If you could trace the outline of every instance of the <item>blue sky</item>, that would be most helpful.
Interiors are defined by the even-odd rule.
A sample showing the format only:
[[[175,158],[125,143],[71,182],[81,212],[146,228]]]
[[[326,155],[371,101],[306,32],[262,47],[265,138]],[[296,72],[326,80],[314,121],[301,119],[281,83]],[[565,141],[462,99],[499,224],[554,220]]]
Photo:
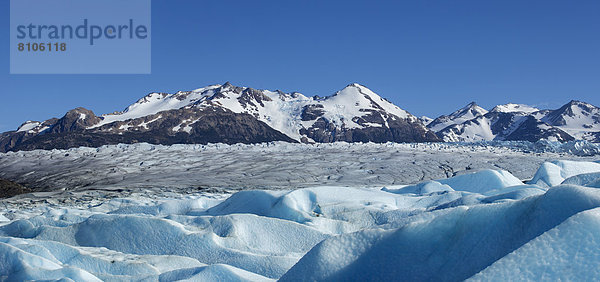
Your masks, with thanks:
[[[473,100],[487,108],[501,103],[516,102],[555,108],[575,98],[600,106],[600,1],[216,1],[152,0],[152,75],[9,75],[9,1],[1,1],[0,7],[5,14],[0,36],[4,38],[0,48],[3,70],[0,74],[1,95],[0,112],[0,131],[13,130],[25,120],[44,120],[51,117],[61,117],[67,110],[80,106],[88,108],[99,114],[121,110],[149,92],[174,92],[229,81],[235,85],[266,89],[301,92],[307,95],[327,96],[353,82],[361,83],[413,114],[435,116],[451,112]]]

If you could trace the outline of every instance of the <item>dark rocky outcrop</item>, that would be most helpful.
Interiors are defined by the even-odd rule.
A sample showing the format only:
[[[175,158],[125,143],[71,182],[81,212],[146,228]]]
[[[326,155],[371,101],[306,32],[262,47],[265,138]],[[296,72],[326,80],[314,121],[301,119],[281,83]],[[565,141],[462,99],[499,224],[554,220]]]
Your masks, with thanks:
[[[57,133],[77,131],[82,131],[100,122],[101,118],[96,116],[93,112],[84,108],[80,107],[69,111],[61,118],[56,121],[52,126],[49,131],[51,133]]]
[[[565,142],[574,140],[575,138],[570,135],[562,130],[558,128],[554,127],[545,126],[546,124],[536,119],[532,116],[527,116],[524,121],[522,121],[516,129],[509,134],[502,138],[505,140],[518,141],[526,141],[535,142],[541,139],[554,139],[554,138],[558,141]]]
[[[317,142],[326,143],[341,141],[350,142],[373,142],[377,143],[394,142],[437,142],[442,141],[433,132],[426,129],[420,122],[416,122],[401,118],[389,119],[386,125],[382,117],[375,115],[362,116],[362,120],[356,120],[359,124],[367,122],[374,124],[378,124],[381,126],[372,126],[361,128],[345,128],[339,129],[325,118],[321,117],[310,128],[301,130],[301,134],[307,136]]]
[[[0,179],[0,198],[7,198],[22,194],[29,193],[33,191],[17,183],[3,179]]]

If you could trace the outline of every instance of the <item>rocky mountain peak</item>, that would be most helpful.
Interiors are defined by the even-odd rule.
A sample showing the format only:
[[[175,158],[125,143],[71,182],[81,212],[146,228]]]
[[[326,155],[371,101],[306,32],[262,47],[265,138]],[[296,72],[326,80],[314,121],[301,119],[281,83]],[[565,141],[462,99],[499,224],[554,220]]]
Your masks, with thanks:
[[[69,111],[52,126],[49,132],[56,133],[71,131],[75,131],[84,130],[91,126],[98,124],[102,119],[96,116],[92,111],[82,107],[78,107]]]
[[[224,93],[225,92],[233,92],[238,94],[242,92],[245,88],[246,87],[240,87],[232,85],[230,82],[226,82],[218,88],[217,87],[216,92]]]
[[[477,116],[486,114],[488,111],[481,107],[475,102],[471,102],[464,107],[454,112],[450,115],[451,117],[456,118],[467,116],[467,118],[473,118]]]
[[[576,100],[571,100],[571,101],[564,106],[564,107],[574,109],[572,108],[577,107],[583,110],[583,111],[590,112],[597,111],[599,108],[591,104],[584,102]]]
[[[470,102],[470,103],[449,115],[443,115],[435,119],[426,126],[435,131],[439,131],[445,128],[456,124],[460,124],[480,116],[487,114],[488,111],[483,108],[479,106],[474,102]]]

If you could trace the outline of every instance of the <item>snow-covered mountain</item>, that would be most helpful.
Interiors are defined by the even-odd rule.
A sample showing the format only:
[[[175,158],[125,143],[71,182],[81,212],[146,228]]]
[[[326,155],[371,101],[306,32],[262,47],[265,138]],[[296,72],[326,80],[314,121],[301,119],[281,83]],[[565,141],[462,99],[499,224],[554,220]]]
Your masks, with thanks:
[[[600,143],[600,108],[583,102],[571,101],[557,110],[541,110],[527,105],[510,103],[496,106],[489,111],[472,102],[449,115],[444,115],[432,120],[425,116],[418,118],[383,98],[364,86],[354,82],[329,97],[307,96],[296,92],[288,93],[235,86],[229,83],[221,85],[212,85],[191,91],[181,91],[174,93],[150,93],[129,106],[123,111],[97,116],[92,111],[82,108],[73,109],[60,119],[54,118],[41,122],[28,120],[15,131],[0,134],[0,151],[65,148],[84,146],[96,147],[109,144],[146,142],[154,144],[225,143],[252,143],[272,141],[280,141],[310,143],[347,142],[430,142],[434,141],[463,142],[494,140],[512,140],[535,141],[541,140],[564,141],[579,139]]]
[[[449,126],[457,124],[461,124],[476,117],[481,116],[489,112],[479,106],[474,102],[472,102],[449,115],[443,115],[435,119],[427,125],[427,127],[437,132]]]
[[[590,104],[583,102],[573,100],[560,108],[549,112],[541,118],[541,120],[553,126],[560,128],[575,138],[597,142],[600,142],[600,108]]]
[[[564,142],[575,139],[563,131],[557,128],[548,125],[536,119],[532,116],[524,113],[515,112],[511,113],[495,112],[491,111],[486,114],[467,121],[461,124],[456,124],[443,129],[437,133],[444,141],[451,142],[470,142],[496,140],[518,140],[535,142],[541,139]]]
[[[515,140],[536,141],[542,139],[554,141],[565,141],[580,139],[595,142],[600,141],[600,109],[590,104],[577,101],[572,101],[556,110],[541,110],[527,105],[510,103],[496,106],[490,111],[486,113],[467,120],[454,118],[450,119],[446,116],[442,116],[435,120],[447,121],[451,125],[447,127],[437,126],[432,122],[427,126],[435,130],[437,135],[445,141],[452,142],[468,142],[488,140]],[[465,107],[450,116],[465,112]]]
[[[98,146],[107,144],[147,142],[159,144],[221,142],[226,143],[252,143],[270,141],[282,141],[311,143],[343,141],[350,142],[413,142],[440,141],[433,131],[426,128],[418,118],[386,100],[364,86],[354,83],[328,97],[308,97],[298,93],[286,93],[279,91],[259,90],[247,87],[238,87],[226,82],[222,85],[213,85],[191,91],[181,91],[173,94],[161,93],[151,93],[121,111],[99,117],[87,109],[79,108],[69,111],[62,119],[51,119],[44,122],[25,122],[17,131],[0,138],[0,150],[5,151],[18,149],[53,148],[67,148],[75,146]]]

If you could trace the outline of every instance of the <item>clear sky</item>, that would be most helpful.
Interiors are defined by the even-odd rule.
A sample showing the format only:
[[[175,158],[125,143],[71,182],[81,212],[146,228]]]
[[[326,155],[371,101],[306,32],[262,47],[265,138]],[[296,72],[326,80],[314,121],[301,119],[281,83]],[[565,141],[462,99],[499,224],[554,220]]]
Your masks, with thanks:
[[[436,116],[451,112],[473,100],[487,109],[499,103],[513,102],[555,108],[575,98],[600,106],[600,1],[460,1],[257,1],[152,0],[152,75],[9,75],[9,1],[1,1],[0,7],[4,14],[0,36],[3,40],[0,48],[3,70],[0,74],[0,131],[15,130],[24,120],[44,120],[51,117],[61,117],[67,110],[80,106],[88,108],[99,114],[121,110],[149,92],[171,92],[194,89],[213,84],[229,81],[235,85],[323,96],[330,95],[352,82],[361,83],[401,107],[416,115]]]

